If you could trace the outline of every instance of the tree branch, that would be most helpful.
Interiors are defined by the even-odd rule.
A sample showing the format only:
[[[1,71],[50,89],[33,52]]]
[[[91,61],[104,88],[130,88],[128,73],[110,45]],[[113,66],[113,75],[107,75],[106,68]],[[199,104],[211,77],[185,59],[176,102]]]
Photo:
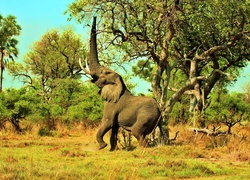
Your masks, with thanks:
[[[234,81],[235,79],[231,74],[221,71],[223,70],[218,69],[214,69],[214,72],[213,73],[217,72],[218,73],[222,75],[227,76],[229,79],[230,80]]]
[[[192,128],[192,131],[196,134],[194,135],[198,135],[198,133],[200,133],[204,134],[208,136],[213,136],[224,135],[228,132],[224,131],[218,129],[222,128],[220,126],[216,128],[217,127],[213,127],[212,131],[211,129],[210,131],[207,127],[205,128],[200,129],[198,128]]]
[[[29,79],[29,81],[22,81],[25,83],[29,84],[30,86],[31,87],[36,90],[38,89],[33,85],[33,81],[32,77],[26,74],[22,73],[18,73],[13,75],[16,77],[20,77],[23,76]]]
[[[204,52],[200,55],[196,55],[194,58],[194,60],[205,60],[209,57],[207,56],[210,56],[216,52],[227,49],[228,48],[234,45],[236,41],[240,39],[243,35],[243,34],[244,33],[240,32],[236,34],[230,39],[230,41],[229,42],[223,45],[216,46],[212,47],[206,51]]]
[[[175,93],[172,96],[168,101],[165,106],[164,114],[171,113],[172,109],[174,105],[181,97],[187,90],[191,90],[198,81],[203,80],[207,80],[208,77],[206,76],[197,76],[199,77],[195,77],[191,79],[188,83],[181,88]]]

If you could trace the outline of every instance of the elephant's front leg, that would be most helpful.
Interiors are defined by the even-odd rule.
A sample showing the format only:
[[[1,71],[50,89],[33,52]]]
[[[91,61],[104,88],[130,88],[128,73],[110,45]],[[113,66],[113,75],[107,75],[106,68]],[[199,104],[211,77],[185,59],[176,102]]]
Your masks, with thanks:
[[[113,151],[117,149],[117,136],[119,128],[119,126],[115,126],[113,127],[112,127],[110,139],[110,143],[111,147],[110,151]]]
[[[99,143],[99,149],[102,149],[106,147],[107,145],[107,144],[103,139],[104,135],[112,128],[113,124],[106,119],[107,120],[103,121],[101,126],[96,135],[97,142]]]

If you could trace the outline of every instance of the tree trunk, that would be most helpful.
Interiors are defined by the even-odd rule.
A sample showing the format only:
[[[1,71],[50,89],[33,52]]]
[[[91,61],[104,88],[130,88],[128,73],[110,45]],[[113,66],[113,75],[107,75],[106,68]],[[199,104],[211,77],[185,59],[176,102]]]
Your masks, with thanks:
[[[22,131],[19,123],[19,120],[13,118],[12,117],[11,122],[14,127],[16,132],[20,133]]]
[[[4,66],[3,61],[3,55],[4,57],[3,51],[4,50],[0,49],[0,94],[2,91],[3,77]]]
[[[192,89],[192,93],[190,96],[190,104],[189,111],[192,116],[193,127],[197,127],[195,126],[201,127],[205,127],[205,123],[203,117],[202,119],[202,114],[204,106],[204,92],[202,89],[201,81],[197,81],[194,85]],[[197,61],[199,61],[194,59],[190,61],[190,72],[189,76],[190,80],[200,75],[199,74],[197,71]]]

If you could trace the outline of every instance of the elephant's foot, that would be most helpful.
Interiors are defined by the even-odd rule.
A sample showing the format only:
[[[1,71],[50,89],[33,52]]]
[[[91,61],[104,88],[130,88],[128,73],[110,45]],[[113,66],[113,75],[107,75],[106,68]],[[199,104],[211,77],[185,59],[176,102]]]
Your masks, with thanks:
[[[111,147],[110,151],[114,151],[119,149],[116,145],[115,147]]]
[[[146,148],[150,147],[147,139],[141,138],[139,141],[139,145],[142,147]]]
[[[99,143],[99,150],[100,150],[106,147],[107,145],[107,143],[103,142],[101,143]]]

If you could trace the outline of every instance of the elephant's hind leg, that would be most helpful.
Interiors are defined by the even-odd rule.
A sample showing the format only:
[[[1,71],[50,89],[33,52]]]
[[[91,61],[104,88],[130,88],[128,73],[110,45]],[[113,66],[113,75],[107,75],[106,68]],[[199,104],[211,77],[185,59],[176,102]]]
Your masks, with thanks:
[[[119,126],[114,126],[114,128],[113,126],[111,130],[110,143],[111,147],[110,151],[113,151],[117,149],[118,148],[117,145],[117,136],[119,128]]]
[[[140,132],[137,128],[132,128],[131,132],[132,134],[137,140],[140,146],[145,147],[149,147],[149,145],[147,140],[146,137],[145,139],[146,135],[141,133]]]
[[[138,141],[140,146],[145,147],[149,147],[148,141],[145,136],[146,135],[142,135],[139,140],[140,141]]]

